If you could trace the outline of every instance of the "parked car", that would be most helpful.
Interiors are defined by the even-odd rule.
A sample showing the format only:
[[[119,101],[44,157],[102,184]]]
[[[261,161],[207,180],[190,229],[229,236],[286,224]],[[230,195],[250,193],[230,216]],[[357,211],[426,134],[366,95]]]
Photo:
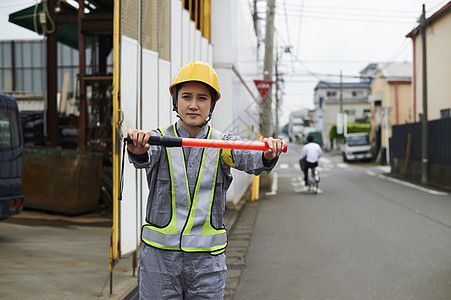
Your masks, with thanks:
[[[5,219],[13,215],[18,214],[22,211],[23,207],[22,180],[22,161],[23,139],[18,107],[14,98],[4,94],[0,94],[0,221]]]
[[[368,133],[352,133],[346,135],[341,149],[344,162],[355,160],[370,160],[372,157],[371,151],[371,147]]]

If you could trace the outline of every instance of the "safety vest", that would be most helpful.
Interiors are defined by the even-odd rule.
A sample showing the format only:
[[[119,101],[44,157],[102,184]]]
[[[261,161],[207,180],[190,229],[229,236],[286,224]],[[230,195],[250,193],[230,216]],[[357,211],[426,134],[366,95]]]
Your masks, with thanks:
[[[142,242],[154,247],[167,250],[176,250],[188,252],[209,252],[215,255],[223,253],[227,245],[227,234],[225,228],[213,228],[211,220],[212,205],[214,200],[216,180],[219,166],[220,149],[204,148],[202,154],[202,158],[193,197],[190,194],[186,170],[184,153],[182,147],[176,147],[172,148],[166,147],[166,151],[171,182],[171,219],[166,227],[158,227],[146,222],[142,229]],[[210,127],[206,139],[222,139],[223,135]],[[167,135],[178,136],[175,124],[167,129]],[[166,134],[164,130],[160,128],[162,135]]]

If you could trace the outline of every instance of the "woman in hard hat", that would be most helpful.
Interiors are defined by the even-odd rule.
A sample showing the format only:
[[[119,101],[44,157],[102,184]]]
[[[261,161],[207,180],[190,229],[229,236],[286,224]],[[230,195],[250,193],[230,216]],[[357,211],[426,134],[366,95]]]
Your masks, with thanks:
[[[221,133],[207,125],[216,103],[221,97],[216,72],[209,64],[199,61],[193,61],[183,66],[176,75],[172,84],[169,88],[173,101],[173,108],[177,113],[180,120],[168,127],[150,131],[129,130],[128,136],[133,139],[133,144],[127,145],[129,158],[136,168],[146,168],[149,191],[145,221],[141,237],[143,242],[140,254],[138,273],[138,282],[140,299],[223,299],[226,274],[225,249],[227,245],[227,234],[223,222],[226,194],[232,180],[231,167],[252,174],[259,174],[263,171],[271,172],[286,141],[266,137],[263,141],[268,144],[269,149],[263,152],[258,151],[202,148],[150,146],[146,143],[151,135],[207,139],[239,140],[239,137]]]

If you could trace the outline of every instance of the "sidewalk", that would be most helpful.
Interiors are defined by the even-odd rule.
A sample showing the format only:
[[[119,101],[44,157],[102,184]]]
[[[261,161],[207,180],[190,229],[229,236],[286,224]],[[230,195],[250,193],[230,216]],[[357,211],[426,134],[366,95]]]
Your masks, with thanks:
[[[114,268],[113,277],[113,292],[110,296],[109,248],[112,222],[111,218],[105,217],[95,214],[91,214],[73,217],[57,215],[48,213],[24,210],[20,214],[10,218],[0,224],[0,284],[2,288],[0,299],[32,299],[36,300],[45,299],[104,299],[121,300],[131,293],[136,286],[136,269],[134,275],[132,263],[132,256],[120,259]],[[235,222],[242,205],[226,208],[225,221],[226,227],[230,230]]]

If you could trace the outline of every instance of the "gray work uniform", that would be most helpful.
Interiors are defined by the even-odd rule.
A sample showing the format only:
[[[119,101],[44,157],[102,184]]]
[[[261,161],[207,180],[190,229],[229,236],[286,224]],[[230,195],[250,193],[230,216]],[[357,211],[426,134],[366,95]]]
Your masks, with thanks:
[[[213,255],[208,252],[192,252],[163,250],[143,243],[140,255],[138,273],[138,282],[141,299],[222,299],[224,294],[226,269],[225,254]],[[160,146],[151,146],[147,154],[136,156],[129,152],[129,160],[137,168],[146,168],[149,191],[146,213],[146,221],[156,226],[164,227],[171,220],[171,200],[168,196],[170,187],[169,164],[165,148]],[[220,156],[211,211],[211,225],[215,228],[222,228],[226,197],[226,193],[232,181],[231,166],[251,174],[259,174],[264,170],[270,172],[278,160],[265,161],[261,151],[238,150],[221,150],[222,155]],[[191,196],[194,192],[202,158],[203,148],[195,148],[183,147],[188,185]],[[175,129],[181,138],[188,138],[189,134],[177,121]],[[209,130],[209,126],[205,126],[195,138],[205,138]],[[223,140],[241,140],[241,138],[230,135],[224,135]],[[150,134],[162,136],[162,133],[158,130],[153,130]]]

